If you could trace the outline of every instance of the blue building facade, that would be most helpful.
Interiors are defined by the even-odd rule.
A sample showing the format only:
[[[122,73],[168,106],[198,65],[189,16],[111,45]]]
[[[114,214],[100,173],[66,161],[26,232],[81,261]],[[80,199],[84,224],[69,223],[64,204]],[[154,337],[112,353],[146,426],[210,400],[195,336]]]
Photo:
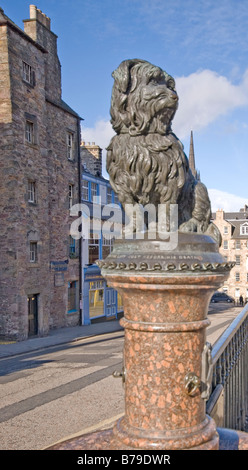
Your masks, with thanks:
[[[103,233],[102,228],[108,217],[104,215],[103,207],[114,208],[118,212],[115,227],[118,226],[121,233],[123,213],[118,199],[112,189],[108,180],[102,176],[101,167],[101,149],[94,144],[83,145],[83,151],[81,154],[83,167],[82,170],[82,204],[86,206],[90,219],[89,236],[82,239],[82,264],[83,268],[82,279],[82,324],[86,325],[97,319],[103,318],[116,318],[122,311],[122,300],[117,291],[107,285],[106,281],[101,275],[100,269],[96,264],[97,259],[105,259],[112,250],[114,239],[105,237]]]
[[[84,279],[83,302],[83,324],[87,325],[91,323],[91,321],[102,317],[111,318],[117,318],[118,314],[121,314],[123,310],[122,299],[115,289],[108,287],[106,280],[101,275],[100,268],[96,265],[90,265],[84,268]]]

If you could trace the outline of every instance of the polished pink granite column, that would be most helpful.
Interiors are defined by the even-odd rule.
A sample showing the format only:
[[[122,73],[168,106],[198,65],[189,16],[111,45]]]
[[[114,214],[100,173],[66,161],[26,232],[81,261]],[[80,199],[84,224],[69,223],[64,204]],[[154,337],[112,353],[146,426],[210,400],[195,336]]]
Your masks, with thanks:
[[[198,446],[211,449],[218,449],[218,437],[213,421],[205,416],[205,403],[201,396],[201,390],[197,389],[193,397],[188,394],[185,385],[185,378],[189,372],[201,377],[201,359],[206,337],[206,328],[209,323],[207,312],[210,297],[219,285],[219,276],[202,276],[198,275],[192,276],[148,277],[134,276],[124,279],[108,276],[108,283],[121,293],[125,307],[125,317],[121,322],[125,330],[124,360],[125,368],[125,415],[114,428],[111,446],[117,449],[135,448],[142,449],[184,449]]]

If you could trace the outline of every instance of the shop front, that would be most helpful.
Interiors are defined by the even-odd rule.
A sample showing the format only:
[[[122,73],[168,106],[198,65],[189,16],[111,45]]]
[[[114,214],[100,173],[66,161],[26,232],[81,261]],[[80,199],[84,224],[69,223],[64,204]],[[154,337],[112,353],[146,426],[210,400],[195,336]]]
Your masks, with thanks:
[[[84,268],[83,299],[83,324],[90,324],[92,320],[104,317],[113,318],[117,318],[117,315],[123,311],[122,300],[116,290],[107,286],[105,279],[101,275],[100,268],[93,264]]]

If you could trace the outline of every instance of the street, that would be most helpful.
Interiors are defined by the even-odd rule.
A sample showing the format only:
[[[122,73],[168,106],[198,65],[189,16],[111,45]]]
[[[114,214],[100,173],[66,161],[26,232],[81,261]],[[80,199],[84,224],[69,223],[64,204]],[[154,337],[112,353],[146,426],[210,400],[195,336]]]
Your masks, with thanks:
[[[58,441],[79,433],[109,426],[124,412],[124,391],[121,379],[114,378],[112,374],[115,370],[120,371],[122,367],[123,345],[124,334],[121,330],[116,332],[93,337],[62,345],[1,359],[0,364],[0,450],[34,450],[43,449]],[[237,315],[241,309],[227,304],[210,305],[208,317],[212,323],[207,330],[207,340],[213,344],[220,335]]]
[[[5,359],[0,361],[0,400],[1,404],[0,425],[0,450],[35,450],[44,448],[65,437],[109,420],[123,412],[123,394],[122,381],[111,376],[115,370],[122,370],[123,332],[112,333],[112,334],[87,339],[70,344]]]

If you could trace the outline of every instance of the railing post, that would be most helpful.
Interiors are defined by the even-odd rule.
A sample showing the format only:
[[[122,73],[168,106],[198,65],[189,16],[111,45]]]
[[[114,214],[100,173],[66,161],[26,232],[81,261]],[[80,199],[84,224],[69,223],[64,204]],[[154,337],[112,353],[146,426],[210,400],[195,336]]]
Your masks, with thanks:
[[[219,395],[215,393],[216,388],[220,383],[224,388],[224,421],[223,426],[243,431],[245,430],[248,411],[248,374],[247,370],[248,356],[248,304],[240,313],[214,345],[213,352],[213,370],[212,395],[217,397]],[[212,396],[209,401],[212,409],[214,407]]]

